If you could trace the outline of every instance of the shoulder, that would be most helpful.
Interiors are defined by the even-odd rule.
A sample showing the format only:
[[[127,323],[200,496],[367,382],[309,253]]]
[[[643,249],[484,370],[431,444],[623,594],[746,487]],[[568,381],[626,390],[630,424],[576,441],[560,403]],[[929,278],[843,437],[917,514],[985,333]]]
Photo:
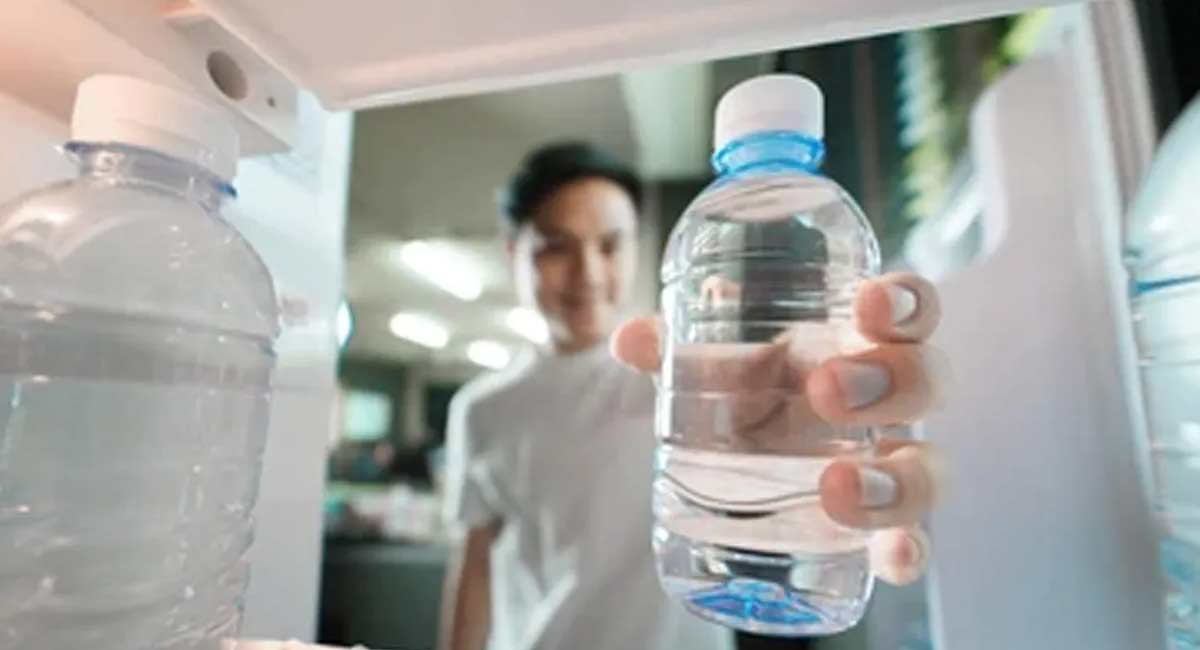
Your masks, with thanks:
[[[522,402],[523,387],[528,384],[530,365],[529,361],[519,360],[509,367],[499,371],[489,372],[472,379],[455,393],[449,405],[449,425],[452,430],[476,432],[478,422],[498,418],[502,421],[515,408],[519,408]]]

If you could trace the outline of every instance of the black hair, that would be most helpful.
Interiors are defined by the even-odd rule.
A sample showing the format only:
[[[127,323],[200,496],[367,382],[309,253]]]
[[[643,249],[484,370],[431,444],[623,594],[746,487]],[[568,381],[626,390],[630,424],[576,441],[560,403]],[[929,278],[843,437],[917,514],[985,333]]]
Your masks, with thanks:
[[[640,210],[643,198],[642,180],[631,167],[607,152],[586,142],[571,141],[548,144],[533,150],[523,160],[499,198],[501,214],[510,226],[517,227],[527,222],[543,202],[561,188],[571,182],[587,178],[602,178],[614,182],[628,194],[635,207]]]

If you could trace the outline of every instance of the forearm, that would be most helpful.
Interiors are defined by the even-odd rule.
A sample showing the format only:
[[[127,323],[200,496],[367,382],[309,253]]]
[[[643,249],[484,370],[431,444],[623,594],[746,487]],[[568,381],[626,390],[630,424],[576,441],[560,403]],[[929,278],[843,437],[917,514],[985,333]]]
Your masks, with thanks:
[[[486,644],[488,628],[490,624],[490,584],[471,573],[461,571],[455,572],[451,571],[447,576],[445,588],[446,594],[443,599],[441,629],[439,636],[441,650],[484,650]]]
[[[485,650],[491,618],[490,577],[490,545],[492,536],[489,528],[470,532],[465,542],[455,552],[446,575],[443,591],[439,646],[440,650]]]

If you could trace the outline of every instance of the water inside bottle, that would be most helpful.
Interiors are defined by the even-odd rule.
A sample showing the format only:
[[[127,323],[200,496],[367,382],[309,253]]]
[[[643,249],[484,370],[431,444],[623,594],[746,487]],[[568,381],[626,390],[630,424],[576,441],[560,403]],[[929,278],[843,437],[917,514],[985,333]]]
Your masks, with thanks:
[[[1195,396],[1200,387],[1200,330],[1194,317],[1200,307],[1200,280],[1193,276],[1145,278],[1134,285],[1133,307],[1149,436],[1149,455],[1153,486],[1151,497],[1156,514],[1160,544],[1160,557],[1165,583],[1164,612],[1169,650],[1200,650],[1200,413]]]
[[[823,511],[818,490],[820,476],[834,459],[860,457],[872,453],[872,433],[864,427],[839,427],[825,422],[813,412],[802,390],[807,373],[830,355],[862,344],[847,324],[795,323],[768,343],[675,345],[671,368],[670,408],[660,414],[665,437],[657,453],[654,493],[656,520],[655,544],[663,586],[697,614],[726,625],[768,634],[826,634],[845,629],[858,620],[871,592],[871,580],[867,552],[867,533],[838,525]]]
[[[250,511],[257,491],[257,461],[265,445],[269,357],[258,340],[186,324],[106,312],[47,308],[9,309],[0,317],[0,443],[0,646],[44,650],[213,650],[238,631],[241,598],[248,576],[244,555],[251,541]]]

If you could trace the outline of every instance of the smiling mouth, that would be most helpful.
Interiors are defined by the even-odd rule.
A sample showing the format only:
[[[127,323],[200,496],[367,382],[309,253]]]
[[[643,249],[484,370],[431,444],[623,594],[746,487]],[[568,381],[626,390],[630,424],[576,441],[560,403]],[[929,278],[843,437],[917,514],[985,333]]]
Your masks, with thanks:
[[[597,298],[592,298],[567,298],[563,300],[563,303],[567,308],[575,310],[584,309],[594,309],[599,307],[602,305],[602,301]]]

